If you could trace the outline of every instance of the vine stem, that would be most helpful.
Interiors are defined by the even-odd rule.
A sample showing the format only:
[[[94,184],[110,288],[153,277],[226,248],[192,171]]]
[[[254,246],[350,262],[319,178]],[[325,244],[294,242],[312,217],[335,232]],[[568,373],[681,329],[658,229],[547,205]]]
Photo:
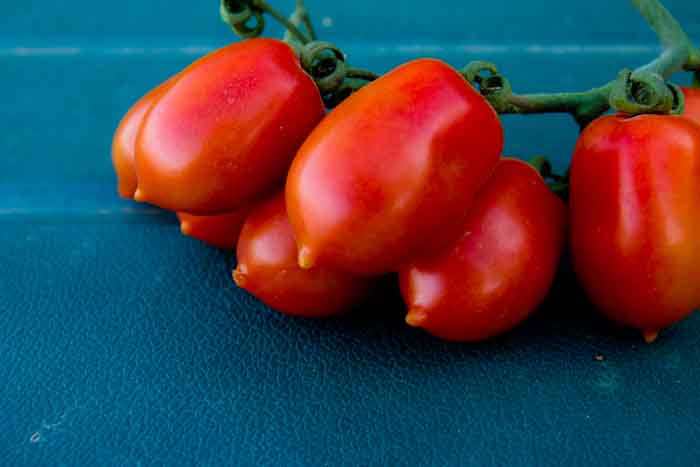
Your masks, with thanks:
[[[294,26],[298,28],[303,25],[308,34],[308,39],[314,42],[317,38],[315,30],[311,21],[309,13],[304,3],[304,0],[296,0],[295,6],[295,10],[289,18],[289,20]],[[295,43],[300,44],[299,40],[291,30],[287,28],[285,31],[284,41],[291,44]]]
[[[281,24],[294,39],[305,45],[313,40],[314,34],[313,30],[309,30],[309,36],[302,32],[294,21],[291,20],[269,4],[266,0],[252,0],[252,5],[270,15]],[[301,16],[304,23],[310,23],[305,7],[302,0],[297,0],[295,13],[299,11],[299,16]],[[303,19],[304,15],[307,19]]]
[[[632,83],[638,78],[646,88],[638,95],[630,97],[643,101],[649,99],[649,94],[658,97],[669,89],[654,88],[659,83],[650,83],[649,75],[657,75],[664,79],[681,69],[692,70],[700,69],[700,51],[694,48],[689,38],[677,21],[659,0],[630,0],[648,22],[659,38],[663,47],[663,53],[650,63],[628,74],[625,82],[621,82],[621,78],[588,91],[550,94],[528,94],[520,95],[512,93],[510,85],[502,76],[498,75],[495,68],[483,67],[497,76],[481,78],[481,92],[500,114],[567,113],[571,114],[582,128],[609,109],[617,87],[624,86],[626,93],[634,93]],[[643,109],[648,111],[654,106],[646,105]],[[683,99],[674,92],[674,99]]]

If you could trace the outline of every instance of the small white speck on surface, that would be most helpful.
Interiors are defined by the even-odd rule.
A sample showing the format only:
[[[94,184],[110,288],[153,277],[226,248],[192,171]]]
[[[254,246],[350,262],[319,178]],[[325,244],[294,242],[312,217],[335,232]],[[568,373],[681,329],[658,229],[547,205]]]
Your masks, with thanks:
[[[41,439],[41,433],[39,432],[34,432],[30,437],[30,442],[32,443],[36,443],[40,441]]]

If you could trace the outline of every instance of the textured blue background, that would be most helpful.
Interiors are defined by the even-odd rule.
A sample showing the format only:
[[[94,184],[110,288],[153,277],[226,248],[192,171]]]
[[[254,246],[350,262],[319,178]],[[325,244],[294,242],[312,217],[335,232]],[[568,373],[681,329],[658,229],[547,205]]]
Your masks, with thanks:
[[[526,325],[501,339],[482,345],[447,345],[402,325],[401,303],[392,287],[349,317],[325,322],[300,321],[275,314],[232,286],[229,275],[234,258],[180,236],[171,215],[118,200],[109,159],[110,136],[120,116],[139,95],[208,50],[233,40],[213,1],[28,2],[9,0],[0,5],[0,431],[0,465],[574,465],[694,465],[699,457],[700,320],[697,315],[672,329],[654,346],[641,345],[637,335],[616,328],[595,315],[568,273],[563,275],[549,301]],[[438,56],[458,66],[478,57],[497,62],[519,91],[582,89],[612,78],[620,67],[640,65],[658,52],[654,36],[625,1],[591,0],[484,3],[471,0],[382,2],[308,0],[322,36],[343,46],[353,63],[381,71],[418,56]],[[576,129],[566,116],[506,118],[507,152],[525,157],[546,152],[562,167],[575,141]],[[700,38],[700,8],[692,0],[668,0],[668,5],[695,38]]]

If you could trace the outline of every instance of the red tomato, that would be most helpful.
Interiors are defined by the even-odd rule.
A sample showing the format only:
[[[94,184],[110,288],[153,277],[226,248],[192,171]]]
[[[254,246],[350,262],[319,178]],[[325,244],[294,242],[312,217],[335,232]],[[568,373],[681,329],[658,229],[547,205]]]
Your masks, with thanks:
[[[684,116],[700,124],[700,89],[694,88],[681,88],[685,96],[685,107]]]
[[[430,258],[423,259],[399,272],[402,294],[409,310],[406,320],[409,325],[423,328],[432,334],[445,340],[467,342],[483,340],[508,331],[524,320],[541,304],[550,288],[557,268],[565,238],[566,209],[562,201],[553,194],[538,173],[526,163],[512,159],[503,159],[491,178],[478,194],[464,225],[462,237],[453,246]]]
[[[619,323],[640,329],[648,340],[653,340],[660,329],[667,327],[689,315],[700,303],[700,155],[700,127],[684,117],[644,115],[630,118],[623,116],[605,116],[595,121],[582,133],[573,156],[570,188],[572,253],[577,274],[593,302],[608,316]]]
[[[118,189],[119,195],[126,199],[133,199],[137,186],[137,181],[134,158],[135,143],[136,137],[146,114],[153,104],[162,93],[172,82],[172,78],[152,90],[135,103],[122,119],[113,137],[112,150],[112,160],[118,180]]]
[[[255,207],[244,225],[237,247],[237,256],[239,263],[233,274],[236,283],[250,292],[272,308],[287,314],[308,317],[325,317],[342,313],[365,298],[369,287],[369,281],[343,273],[321,268],[302,270],[297,263],[297,246],[286,214],[284,193],[280,193],[273,198]]]
[[[395,271],[418,254],[428,253],[446,245],[455,238],[477,189],[484,183],[498,162],[503,143],[503,130],[496,114],[486,101],[451,67],[437,60],[422,59],[404,65],[366,86],[343,102],[323,120],[306,141],[292,164],[286,187],[288,213],[300,247],[299,262],[304,267],[315,265],[346,271],[359,275],[377,275]]]
[[[230,212],[272,191],[283,181],[297,149],[325,113],[320,95],[312,79],[302,70],[292,49],[282,41],[271,39],[254,39],[233,44],[203,57],[183,71],[177,81],[163,94],[147,116],[136,141],[136,165],[138,177],[138,189],[134,198],[175,211],[183,211],[199,215],[208,215]]]
[[[213,216],[197,216],[186,213],[177,213],[177,216],[180,221],[181,232],[185,235],[195,238],[203,242],[219,248],[232,250],[236,248],[237,242],[244,223],[250,211],[250,207],[246,206],[230,213]]]

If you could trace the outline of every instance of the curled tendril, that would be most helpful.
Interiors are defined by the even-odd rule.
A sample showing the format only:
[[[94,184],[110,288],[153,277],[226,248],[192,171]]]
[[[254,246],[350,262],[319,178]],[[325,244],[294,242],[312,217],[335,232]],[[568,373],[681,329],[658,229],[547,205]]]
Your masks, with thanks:
[[[460,71],[460,74],[485,97],[497,112],[504,112],[511,106],[510,99],[513,94],[512,88],[509,81],[501,74],[498,69],[493,63],[482,61],[475,61],[470,63]]]
[[[499,73],[498,69],[494,63],[483,61],[472,61],[459,72],[464,78],[474,86],[480,86],[481,81],[486,77],[500,74]],[[488,75],[484,75],[484,72],[488,72]]]
[[[346,77],[346,70],[345,55],[334,45],[327,42],[314,41],[306,45],[301,51],[300,58],[301,66],[314,80],[318,88],[322,95],[332,93],[339,89]]]
[[[260,36],[265,29],[264,11],[256,7],[249,0],[221,0],[220,5],[220,12],[222,20],[231,26],[234,32],[241,37],[246,38],[252,38]]]
[[[678,87],[667,82],[658,74],[644,71],[634,72],[626,68],[619,75],[610,93],[610,106],[616,111],[631,115],[646,114],[678,114],[683,112],[684,104],[683,94]]]

